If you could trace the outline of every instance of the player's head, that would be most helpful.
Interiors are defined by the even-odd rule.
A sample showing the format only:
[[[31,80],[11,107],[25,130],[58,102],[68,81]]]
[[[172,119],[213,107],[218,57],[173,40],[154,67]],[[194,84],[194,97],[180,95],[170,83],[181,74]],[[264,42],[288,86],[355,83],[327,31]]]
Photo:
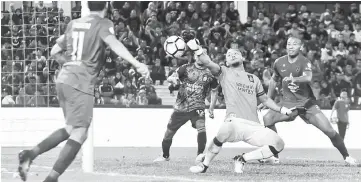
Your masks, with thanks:
[[[296,57],[300,53],[302,46],[303,45],[301,40],[299,38],[295,37],[290,37],[287,42],[287,51],[288,55],[292,58]]]
[[[99,12],[103,14],[105,14],[105,13],[107,10],[107,1],[88,1],[88,7],[90,12]]]
[[[347,99],[348,96],[347,91],[348,90],[342,89],[340,95],[341,99],[345,99],[343,100]]]
[[[226,54],[226,65],[230,67],[236,67],[243,66],[243,64],[242,64],[244,60],[244,58],[242,54],[239,50],[235,49],[229,49]]]

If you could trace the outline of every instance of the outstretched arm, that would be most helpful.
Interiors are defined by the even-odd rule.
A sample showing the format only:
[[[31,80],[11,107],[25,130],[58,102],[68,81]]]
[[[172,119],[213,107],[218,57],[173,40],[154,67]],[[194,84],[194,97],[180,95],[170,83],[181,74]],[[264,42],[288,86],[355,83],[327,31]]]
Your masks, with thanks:
[[[214,76],[219,76],[221,69],[221,67],[217,64],[212,61],[208,55],[204,52],[202,47],[200,45],[199,41],[196,39],[195,38],[194,34],[190,32],[184,32],[182,35],[187,45],[194,53],[198,60],[197,61],[201,62],[205,67],[209,69]]]

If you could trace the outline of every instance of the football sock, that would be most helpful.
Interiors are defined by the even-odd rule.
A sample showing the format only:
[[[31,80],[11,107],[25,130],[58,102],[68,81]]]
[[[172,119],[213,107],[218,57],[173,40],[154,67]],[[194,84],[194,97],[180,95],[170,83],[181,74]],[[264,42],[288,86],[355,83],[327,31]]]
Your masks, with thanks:
[[[65,129],[66,128],[62,128],[62,129],[57,130],[50,135],[36,146],[31,150],[30,151],[32,160],[33,160],[38,156],[50,150],[55,147],[62,142],[68,139],[70,135],[69,135]]]
[[[197,155],[202,154],[204,151],[207,141],[207,139],[206,132],[202,131],[203,132],[199,132],[197,138],[198,146],[198,150]]]
[[[69,139],[64,147],[60,153],[60,155],[53,168],[53,170],[49,175],[49,177],[56,179],[67,169],[75,158],[77,154],[81,148],[82,144],[79,143],[71,139]]]
[[[342,155],[345,160],[349,155],[343,140],[341,136],[336,132],[336,135],[335,136],[330,138],[331,141],[334,147],[336,147]]]
[[[222,143],[220,143],[215,137],[214,139],[210,144],[208,147],[208,149],[206,153],[205,158],[203,162],[204,165],[208,167],[210,163],[220,151],[222,147]]]
[[[168,158],[170,155],[169,153],[172,142],[172,140],[167,140],[163,139],[162,144],[163,156],[164,158]]]
[[[257,160],[266,159],[270,157],[274,156],[274,151],[273,153],[270,147],[271,146],[264,146],[255,150],[244,154],[243,156],[244,160],[248,162],[248,161]]]

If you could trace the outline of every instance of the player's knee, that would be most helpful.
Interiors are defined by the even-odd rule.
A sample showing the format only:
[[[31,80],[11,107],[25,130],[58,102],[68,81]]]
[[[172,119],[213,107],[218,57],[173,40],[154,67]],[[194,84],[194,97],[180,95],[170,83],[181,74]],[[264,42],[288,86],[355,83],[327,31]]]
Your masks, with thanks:
[[[208,151],[212,153],[217,154],[219,153],[222,147],[223,143],[222,143],[215,137],[211,143],[208,148]]]
[[[69,138],[70,139],[82,144],[84,143],[88,136],[88,128],[82,127],[75,127],[77,128],[73,128]]]
[[[228,139],[230,135],[230,133],[232,130],[232,124],[228,122],[224,122],[220,128],[217,134],[216,138],[220,143],[224,143],[227,142]]]
[[[167,129],[164,136],[163,140],[172,140],[176,132],[177,131],[175,131],[168,129]]]
[[[275,124],[273,120],[273,118],[274,118],[272,114],[268,113],[263,116],[264,125],[267,126],[271,126]]]
[[[322,132],[330,138],[332,138],[337,134],[336,130],[335,130],[333,128],[327,129],[324,131]]]
[[[195,126],[198,132],[198,133],[203,132],[204,132],[206,131],[205,126],[205,121],[203,120],[197,120],[195,124],[197,126]]]

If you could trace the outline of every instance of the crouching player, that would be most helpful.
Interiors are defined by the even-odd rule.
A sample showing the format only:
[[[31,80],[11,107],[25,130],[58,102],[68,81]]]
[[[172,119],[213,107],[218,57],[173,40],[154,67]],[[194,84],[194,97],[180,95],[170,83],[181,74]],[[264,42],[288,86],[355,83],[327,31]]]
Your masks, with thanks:
[[[207,142],[205,123],[205,99],[211,89],[212,102],[216,100],[218,83],[209,70],[198,62],[194,63],[186,64],[178,68],[167,80],[169,82],[175,85],[180,84],[176,102],[174,106],[174,110],[169,121],[162,143],[163,154],[154,160],[154,162],[170,161],[170,149],[172,142],[172,140],[178,129],[190,120],[193,128],[197,129],[198,133],[197,139],[198,147],[197,156],[203,153]],[[210,116],[213,113],[212,108],[210,108]]]
[[[298,109],[298,114],[306,123],[314,125],[316,127],[329,137],[332,143],[339,151],[348,165],[357,165],[356,160],[349,156],[349,154],[345,146],[343,139],[333,128],[327,118],[316,104],[315,99],[310,84],[312,77],[311,63],[307,58],[300,54],[300,50],[302,46],[302,41],[295,37],[288,38],[286,50],[288,54],[276,60],[274,64],[274,71],[273,78],[269,84],[268,97],[273,98],[276,85],[278,81],[282,83],[283,95],[280,105],[287,107],[301,107],[304,109]],[[293,121],[297,115],[287,116],[271,110],[263,118],[265,126],[277,132],[275,125],[277,122],[288,121]],[[263,162],[276,163],[280,163],[277,155]]]
[[[242,141],[261,148],[254,151],[236,156],[234,159],[235,163],[235,173],[243,173],[243,168],[246,162],[254,160],[258,160],[268,158],[282,151],[284,147],[284,142],[275,132],[261,125],[258,118],[257,111],[257,98],[263,103],[272,109],[287,115],[292,114],[292,110],[284,107],[280,107],[267,97],[264,91],[261,83],[257,76],[245,72],[243,65],[243,56],[239,51],[230,49],[226,55],[226,63],[228,67],[218,65],[210,60],[209,56],[202,51],[197,41],[191,35],[184,40],[189,40],[187,44],[197,57],[199,62],[209,69],[214,76],[218,77],[225,98],[226,108],[226,117],[224,122],[220,128],[217,135],[209,145],[204,157],[203,162],[191,167],[190,171],[194,173],[205,173],[210,163],[220,151],[224,143],[229,142],[237,142]]]

